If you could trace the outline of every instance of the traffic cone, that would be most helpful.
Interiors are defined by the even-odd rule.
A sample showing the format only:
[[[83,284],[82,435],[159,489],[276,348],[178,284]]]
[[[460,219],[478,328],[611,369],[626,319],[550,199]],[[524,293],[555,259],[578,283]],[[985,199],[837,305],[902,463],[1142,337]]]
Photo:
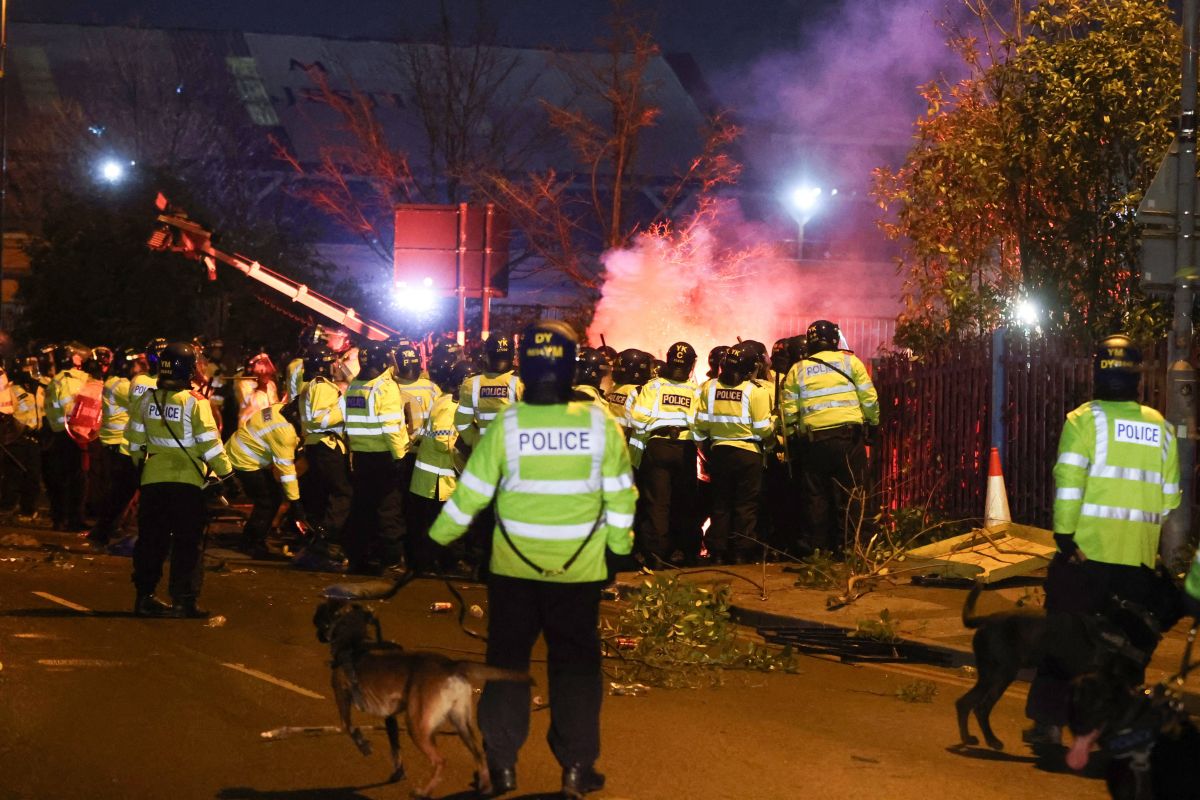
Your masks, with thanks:
[[[991,447],[985,506],[985,526],[989,526],[1012,522],[998,448]]]

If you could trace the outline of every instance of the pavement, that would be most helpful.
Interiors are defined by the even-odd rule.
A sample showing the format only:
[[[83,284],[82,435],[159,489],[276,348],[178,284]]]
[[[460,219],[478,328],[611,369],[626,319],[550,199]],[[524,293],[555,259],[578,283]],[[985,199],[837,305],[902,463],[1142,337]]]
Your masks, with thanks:
[[[796,587],[796,573],[789,571],[786,563],[759,564],[676,571],[687,579],[712,583],[729,582],[732,589],[730,615],[739,623],[754,629],[823,627],[848,632],[859,630],[861,623],[877,622],[885,611],[901,641],[923,646],[939,656],[942,663],[959,669],[975,665],[971,644],[974,631],[964,627],[960,617],[970,586],[918,586],[906,578],[892,584],[884,583],[851,604],[830,611],[831,590]],[[977,604],[977,613],[985,614],[1012,608],[1020,603],[1040,605],[1044,596],[1041,591],[1044,569],[1024,578],[1016,578],[986,587]],[[1192,619],[1184,618],[1161,642],[1147,671],[1147,682],[1157,682],[1179,672]],[[617,583],[622,595],[634,590],[649,576],[638,573],[621,573]],[[1193,680],[1191,687],[1184,687],[1185,701],[1193,715],[1200,712],[1200,681]],[[1031,680],[1032,671],[1021,672],[1020,680]]]

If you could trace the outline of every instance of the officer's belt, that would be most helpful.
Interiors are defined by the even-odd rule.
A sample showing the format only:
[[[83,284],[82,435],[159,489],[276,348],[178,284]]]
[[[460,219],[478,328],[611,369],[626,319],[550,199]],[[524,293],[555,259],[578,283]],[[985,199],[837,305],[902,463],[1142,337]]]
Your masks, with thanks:
[[[665,438],[678,439],[681,434],[689,430],[688,426],[662,426],[654,429],[648,432],[648,438]]]
[[[847,424],[817,429],[810,429],[799,436],[811,442],[817,442],[845,438],[853,438],[863,432],[863,425],[858,423]]]

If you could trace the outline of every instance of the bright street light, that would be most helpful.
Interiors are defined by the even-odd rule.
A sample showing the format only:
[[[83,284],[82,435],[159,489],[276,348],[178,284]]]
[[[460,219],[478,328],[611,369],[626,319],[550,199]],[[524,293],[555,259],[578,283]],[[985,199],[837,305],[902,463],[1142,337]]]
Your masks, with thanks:
[[[1040,320],[1040,309],[1036,302],[1030,299],[1024,299],[1018,303],[1014,310],[1015,316],[1018,322],[1027,327],[1034,327],[1038,325]]]
[[[802,186],[794,189],[791,194],[791,201],[794,207],[803,214],[811,214],[817,207],[822,190],[820,187],[806,186]]]
[[[410,286],[404,281],[397,282],[393,288],[393,301],[397,307],[412,313],[425,313],[430,311],[435,307],[437,296],[433,288],[433,280],[429,277],[425,277],[419,286]]]
[[[100,176],[106,183],[115,184],[123,180],[125,173],[125,167],[119,162],[113,159],[106,159],[100,164],[99,171]]]

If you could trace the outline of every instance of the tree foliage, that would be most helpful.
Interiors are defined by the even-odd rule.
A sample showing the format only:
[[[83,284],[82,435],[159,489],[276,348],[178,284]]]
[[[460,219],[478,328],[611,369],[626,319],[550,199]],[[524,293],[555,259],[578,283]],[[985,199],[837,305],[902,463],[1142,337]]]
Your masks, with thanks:
[[[1041,0],[1007,21],[985,2],[973,6],[975,27],[949,31],[949,43],[962,55],[968,76],[953,85],[934,83],[922,87],[928,110],[917,122],[915,142],[901,167],[876,170],[874,194],[888,215],[882,226],[888,236],[905,244],[899,265],[907,280],[896,341],[920,351],[947,341],[982,334],[1005,321],[1017,299],[1031,298],[1045,311],[1040,327],[1083,339],[1121,328],[1141,337],[1161,333],[1166,322],[1159,303],[1139,291],[1139,234],[1133,215],[1169,144],[1178,103],[1179,32],[1166,3],[1153,0]]]

